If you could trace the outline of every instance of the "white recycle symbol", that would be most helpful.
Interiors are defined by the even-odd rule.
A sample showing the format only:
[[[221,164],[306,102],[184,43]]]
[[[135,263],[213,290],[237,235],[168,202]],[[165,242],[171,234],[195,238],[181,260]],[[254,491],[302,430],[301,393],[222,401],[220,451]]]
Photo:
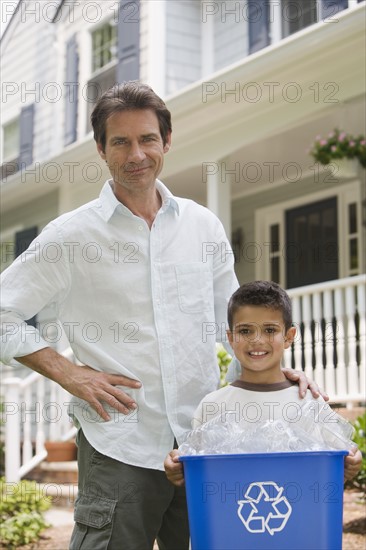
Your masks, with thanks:
[[[245,494],[245,500],[239,500],[238,516],[241,520],[248,531],[252,533],[264,533],[266,529],[270,535],[283,530],[292,512],[292,507],[284,495],[283,496],[284,487],[279,487],[275,482],[269,481],[267,482],[259,482],[251,483]],[[264,505],[267,511],[266,515],[261,515],[260,510]],[[268,505],[270,509],[268,512]]]

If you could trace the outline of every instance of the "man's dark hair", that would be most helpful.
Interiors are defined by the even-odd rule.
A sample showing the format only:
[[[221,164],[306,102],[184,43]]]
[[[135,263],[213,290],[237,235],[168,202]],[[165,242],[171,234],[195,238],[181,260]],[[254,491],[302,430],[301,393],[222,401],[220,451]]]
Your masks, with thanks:
[[[244,284],[232,295],[228,305],[228,323],[231,332],[233,328],[233,319],[234,315],[239,308],[243,306],[263,306],[272,309],[281,311],[282,313],[286,332],[292,325],[292,312],[291,301],[285,290],[280,287],[277,283],[266,281],[256,281]]]
[[[120,84],[117,84],[108,89],[100,98],[97,102],[91,115],[91,123],[93,128],[95,141],[101,144],[103,151],[105,151],[106,139],[106,123],[108,118],[112,115],[118,112],[149,109],[155,112],[158,119],[160,132],[164,145],[166,144],[169,134],[172,130],[171,119],[171,115],[164,102],[148,85],[135,81],[131,81]]]

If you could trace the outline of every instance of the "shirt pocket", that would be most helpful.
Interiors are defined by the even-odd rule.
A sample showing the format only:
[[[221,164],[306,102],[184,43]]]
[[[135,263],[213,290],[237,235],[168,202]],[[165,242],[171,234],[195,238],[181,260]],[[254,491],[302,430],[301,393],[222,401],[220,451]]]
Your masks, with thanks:
[[[213,279],[212,272],[209,266],[202,265],[201,263],[197,263],[179,264],[175,266],[175,270],[177,282],[178,296],[179,305],[181,310],[186,313],[198,313],[209,310],[213,308]]]
[[[80,494],[75,503],[75,510],[74,514],[75,526],[72,535],[70,545],[70,550],[91,550],[89,549],[107,550],[112,533],[113,517],[117,501],[113,499],[84,495]]]

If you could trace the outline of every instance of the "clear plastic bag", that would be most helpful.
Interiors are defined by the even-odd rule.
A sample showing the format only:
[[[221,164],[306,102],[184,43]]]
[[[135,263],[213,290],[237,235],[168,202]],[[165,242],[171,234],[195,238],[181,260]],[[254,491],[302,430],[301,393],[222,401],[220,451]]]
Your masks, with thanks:
[[[227,412],[214,418],[188,433],[184,441],[178,449],[180,455],[227,454],[312,451],[327,450],[344,450],[353,451],[358,448],[351,440],[353,429],[352,425],[336,413],[325,403],[311,401],[304,404],[298,417],[295,422],[288,422],[284,420],[267,420],[254,423],[242,421],[238,422],[235,413]]]

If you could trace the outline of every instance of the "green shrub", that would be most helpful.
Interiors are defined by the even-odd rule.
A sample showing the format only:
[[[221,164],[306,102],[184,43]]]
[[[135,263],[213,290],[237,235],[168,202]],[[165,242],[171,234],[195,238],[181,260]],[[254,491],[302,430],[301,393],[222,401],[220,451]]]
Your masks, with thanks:
[[[0,529],[1,537],[0,535],[1,543],[4,545],[11,548],[17,548],[20,546],[34,542],[38,539],[40,534],[48,525],[45,521],[42,515],[37,512],[33,512],[29,513],[19,513],[2,521]]]
[[[41,488],[35,481],[23,480],[18,483],[10,483],[1,478],[0,481],[0,542],[5,546],[16,548],[21,545],[36,541],[39,537],[42,530],[48,526],[43,517],[42,513],[50,507],[51,503],[49,498],[44,496]]]
[[[232,358],[228,352],[226,350],[220,343],[218,346],[217,344],[217,359],[220,370],[220,385],[221,387],[226,385],[225,379],[228,368],[228,366],[230,363]]]
[[[351,488],[355,488],[361,491],[365,494],[366,488],[366,410],[363,415],[358,417],[355,421],[353,425],[355,429],[353,440],[357,445],[362,454],[362,465],[360,470],[356,477],[351,480],[347,481],[346,487]]]

